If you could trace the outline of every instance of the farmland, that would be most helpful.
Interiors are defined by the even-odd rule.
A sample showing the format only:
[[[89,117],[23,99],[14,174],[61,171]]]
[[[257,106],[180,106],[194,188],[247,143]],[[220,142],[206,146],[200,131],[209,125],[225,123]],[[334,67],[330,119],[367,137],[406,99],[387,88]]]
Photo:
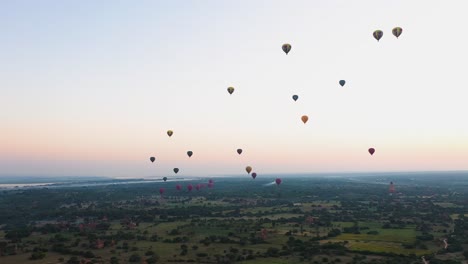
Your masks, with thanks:
[[[176,191],[172,183],[142,181],[138,184],[77,187],[18,189],[0,191],[0,262],[5,264],[14,263],[253,263],[421,263],[422,256],[434,263],[466,263],[468,218],[466,222],[468,193],[464,185],[435,184],[430,176],[409,182],[394,175],[387,176],[363,177],[284,177],[281,186],[270,185],[274,178],[266,177],[253,180],[246,178],[214,178],[214,187],[190,191]],[[396,183],[397,192],[389,194],[387,185],[380,183],[390,179]],[[208,182],[208,177],[185,182],[194,184]],[[155,191],[165,187],[166,192],[161,195]],[[466,176],[459,174],[458,183]]]

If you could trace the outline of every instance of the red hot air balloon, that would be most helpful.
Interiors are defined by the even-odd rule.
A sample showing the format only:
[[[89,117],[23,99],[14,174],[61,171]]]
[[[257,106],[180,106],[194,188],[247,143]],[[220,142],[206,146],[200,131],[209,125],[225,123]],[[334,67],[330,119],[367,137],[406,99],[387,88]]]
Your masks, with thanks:
[[[188,192],[189,191],[192,191],[193,187],[190,183],[187,187]]]
[[[176,188],[179,192],[180,191],[182,187],[180,187],[182,186],[178,184],[177,186],[176,184]]]
[[[160,194],[163,195],[165,191],[165,189],[164,188],[160,188],[159,191]]]
[[[373,148],[369,148],[368,151],[372,156],[375,152],[375,149]]]
[[[201,187],[201,185],[199,184],[196,185],[196,190],[199,191]]]
[[[392,193],[390,194],[395,193],[395,188],[393,182],[390,182],[389,191],[389,193]]]
[[[213,183],[213,180],[211,179],[207,182],[209,183]]]
[[[278,185],[280,185],[282,181],[280,178],[276,178],[275,183]]]
[[[255,172],[251,174],[251,176],[254,180],[256,178],[257,174]]]

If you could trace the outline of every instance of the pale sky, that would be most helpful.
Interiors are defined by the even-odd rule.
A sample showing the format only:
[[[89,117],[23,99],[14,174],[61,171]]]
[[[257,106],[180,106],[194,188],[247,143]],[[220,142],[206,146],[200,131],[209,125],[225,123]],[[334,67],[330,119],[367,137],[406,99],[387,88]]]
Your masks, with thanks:
[[[468,37],[466,33],[468,1],[388,0],[348,1],[265,1],[253,0],[233,1],[209,0],[125,1],[34,1],[4,0],[0,5],[0,175],[44,175],[48,176],[91,175],[118,177],[155,177],[172,175],[172,168],[179,167],[181,176],[240,174],[246,176],[245,167],[249,164],[257,174],[361,171],[468,170],[468,89],[467,85]],[[400,39],[395,38],[390,31],[397,26],[404,28]],[[371,35],[378,28],[385,33],[379,43]],[[281,49],[283,42],[293,45],[288,56]],[[304,125],[300,119],[302,115],[309,115],[309,121]],[[175,132],[171,139],[165,134],[169,128]],[[231,96],[226,90],[230,85],[236,88]],[[366,150],[373,146],[377,152],[372,156]],[[195,154],[189,159],[185,153],[191,149]],[[347,80],[343,88],[337,83],[340,79]],[[300,95],[297,103],[292,100],[292,94]],[[149,162],[150,156],[156,156],[156,163]],[[237,147],[245,151],[239,156],[236,152]]]

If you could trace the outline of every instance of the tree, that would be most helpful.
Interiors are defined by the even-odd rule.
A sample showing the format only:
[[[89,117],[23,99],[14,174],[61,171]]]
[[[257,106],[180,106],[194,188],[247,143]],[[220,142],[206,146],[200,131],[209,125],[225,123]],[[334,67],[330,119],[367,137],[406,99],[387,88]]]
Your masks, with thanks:
[[[132,254],[129,258],[129,262],[140,262],[141,260],[141,258],[138,254],[134,253],[136,254]]]
[[[45,252],[41,251],[36,251],[38,252],[33,252],[30,257],[30,260],[37,260],[45,258],[46,254]]]

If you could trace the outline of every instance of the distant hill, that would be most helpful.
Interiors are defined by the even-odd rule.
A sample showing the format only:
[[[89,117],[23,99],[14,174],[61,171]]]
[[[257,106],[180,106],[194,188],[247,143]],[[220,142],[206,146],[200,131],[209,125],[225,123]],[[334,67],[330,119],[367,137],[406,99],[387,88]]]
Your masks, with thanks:
[[[54,183],[63,182],[92,181],[96,181],[110,180],[114,179],[109,177],[93,176],[61,176],[57,177],[49,176],[0,176],[0,184],[14,184],[37,183]]]

